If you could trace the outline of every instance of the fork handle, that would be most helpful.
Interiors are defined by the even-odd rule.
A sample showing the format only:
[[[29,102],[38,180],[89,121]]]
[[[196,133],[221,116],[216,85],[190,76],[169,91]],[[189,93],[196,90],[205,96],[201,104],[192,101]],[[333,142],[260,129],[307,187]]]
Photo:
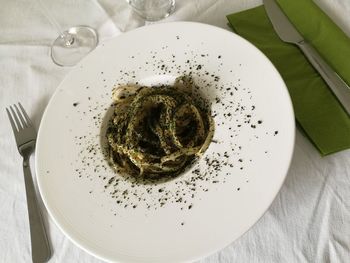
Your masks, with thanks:
[[[25,182],[26,196],[28,212],[30,229],[31,245],[32,259],[33,263],[40,263],[47,262],[51,256],[51,252],[47,236],[43,222],[41,213],[38,206],[33,180],[30,169],[29,162],[29,157],[24,157],[23,162],[24,180]]]

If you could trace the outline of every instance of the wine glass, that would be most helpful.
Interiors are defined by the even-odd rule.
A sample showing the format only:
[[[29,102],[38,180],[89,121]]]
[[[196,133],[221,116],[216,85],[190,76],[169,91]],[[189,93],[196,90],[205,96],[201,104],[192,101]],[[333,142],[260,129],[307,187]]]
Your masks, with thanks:
[[[162,19],[170,15],[175,9],[175,0],[127,0],[131,7],[132,6],[136,13],[138,13],[140,16],[149,21],[154,21]]]
[[[97,34],[95,30],[87,26],[74,26],[62,32],[55,40],[51,45],[51,57],[54,63],[60,66],[73,66],[76,64],[91,51],[96,47],[98,42],[98,38]]]
[[[71,27],[64,31],[59,24],[54,18],[43,2],[42,0],[37,0],[37,1],[46,17],[59,33],[59,36],[55,39],[51,45],[51,57],[54,63],[60,66],[73,66],[77,63],[97,46],[98,40],[98,36],[96,32],[93,28],[86,26],[75,26]]]

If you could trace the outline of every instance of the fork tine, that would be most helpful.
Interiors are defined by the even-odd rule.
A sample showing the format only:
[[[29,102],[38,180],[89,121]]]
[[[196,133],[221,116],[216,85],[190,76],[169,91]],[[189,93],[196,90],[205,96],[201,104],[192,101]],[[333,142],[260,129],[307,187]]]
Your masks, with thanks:
[[[21,123],[20,122],[15,112],[12,107],[13,106],[10,106],[10,110],[12,114],[14,120],[15,120],[18,130],[18,131],[22,129]]]
[[[14,106],[16,110],[18,116],[22,124],[22,127],[27,127],[27,124],[23,117],[23,115],[19,110],[16,104],[14,104]]]
[[[15,135],[17,134],[18,130],[14,122],[10,112],[7,107],[6,110],[6,111],[8,115],[8,117],[10,121],[12,128],[13,131]]]
[[[25,118],[27,122],[28,127],[29,126],[33,124],[32,123],[28,115],[21,104],[22,103],[18,103],[19,106],[23,114],[23,115]]]

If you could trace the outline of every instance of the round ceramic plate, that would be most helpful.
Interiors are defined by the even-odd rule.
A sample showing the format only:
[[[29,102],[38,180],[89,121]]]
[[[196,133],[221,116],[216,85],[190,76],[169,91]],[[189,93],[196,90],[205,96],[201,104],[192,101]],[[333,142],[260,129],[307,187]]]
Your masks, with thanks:
[[[239,237],[255,223],[269,207],[282,185],[290,163],[294,144],[294,117],[290,98],[285,85],[277,71],[266,57],[252,45],[234,33],[208,25],[184,22],[176,22],[143,27],[124,34],[100,46],[71,71],[55,92],[44,114],[39,131],[36,153],[36,163],[38,183],[43,200],[51,216],[66,235],[79,246],[97,257],[108,261],[137,262],[175,262],[196,260],[225,247]],[[158,184],[138,184],[112,172],[105,159],[100,145],[105,117],[111,102],[112,86],[129,83],[152,85],[170,83],[180,75],[191,75],[210,104],[215,123],[215,134],[212,142],[202,158],[190,170],[173,180]]]

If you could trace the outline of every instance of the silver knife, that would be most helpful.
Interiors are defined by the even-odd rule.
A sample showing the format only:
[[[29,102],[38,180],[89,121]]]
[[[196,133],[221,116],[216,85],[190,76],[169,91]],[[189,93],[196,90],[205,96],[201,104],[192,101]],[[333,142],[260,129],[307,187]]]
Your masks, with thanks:
[[[275,30],[280,38],[285,42],[292,43],[296,45],[300,48],[314,68],[316,69],[332,91],[348,114],[350,116],[350,88],[342,79],[322,58],[319,54],[302,36],[295,28],[294,26],[283,12],[278,5],[275,0],[263,0],[264,6],[270,20]]]

